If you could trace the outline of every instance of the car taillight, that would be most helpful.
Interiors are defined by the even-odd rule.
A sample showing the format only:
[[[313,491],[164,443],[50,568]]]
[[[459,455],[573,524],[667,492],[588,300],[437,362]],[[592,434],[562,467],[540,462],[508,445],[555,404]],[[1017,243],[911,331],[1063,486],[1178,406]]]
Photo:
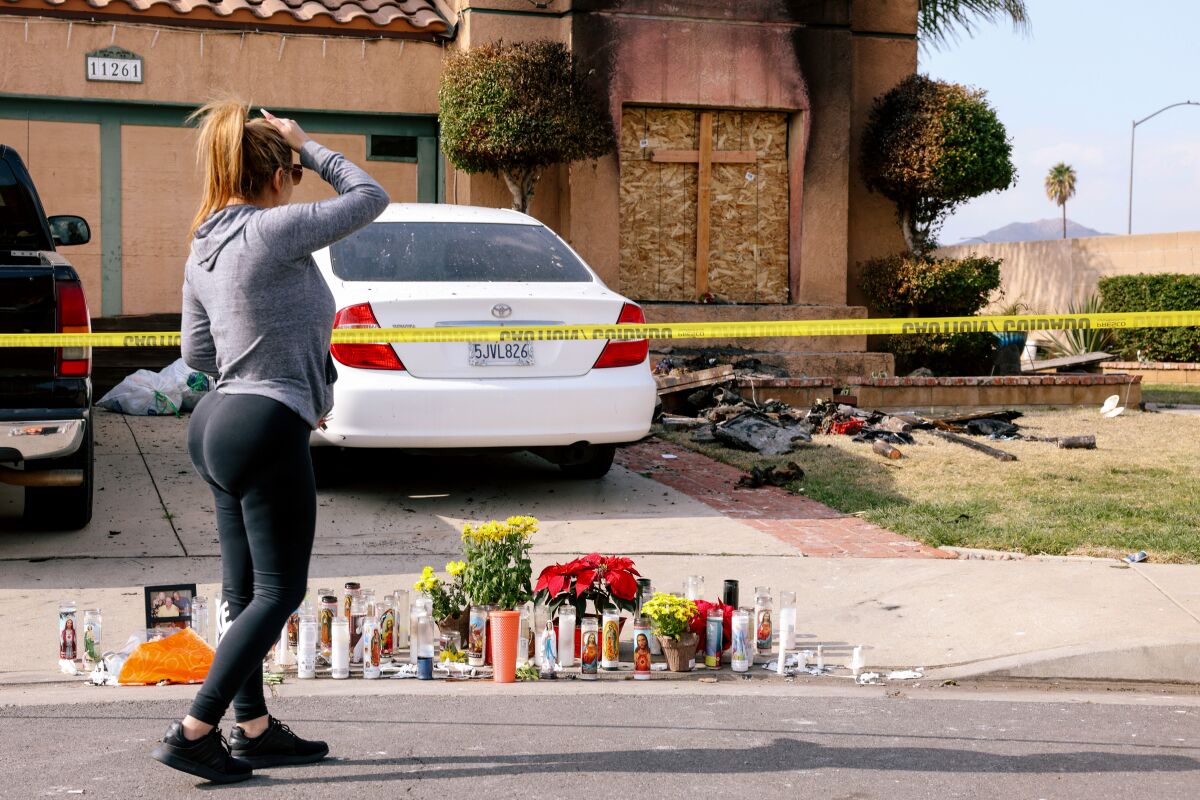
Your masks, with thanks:
[[[363,344],[335,343],[330,347],[333,357],[341,364],[355,368],[385,370],[405,370],[403,365],[390,344],[384,343]],[[362,303],[340,309],[335,316],[334,329],[361,329],[380,328],[369,303]]]
[[[58,333],[91,333],[90,316],[82,286],[78,280],[57,280],[58,300],[56,315],[56,325]],[[58,349],[57,374],[63,377],[85,377],[90,374],[91,354],[91,347],[65,347]]]
[[[608,341],[593,368],[605,368],[634,366],[643,362],[648,357],[649,343],[647,339],[639,339],[624,341]],[[621,310],[616,324],[646,324],[642,308],[636,304],[626,303]]]

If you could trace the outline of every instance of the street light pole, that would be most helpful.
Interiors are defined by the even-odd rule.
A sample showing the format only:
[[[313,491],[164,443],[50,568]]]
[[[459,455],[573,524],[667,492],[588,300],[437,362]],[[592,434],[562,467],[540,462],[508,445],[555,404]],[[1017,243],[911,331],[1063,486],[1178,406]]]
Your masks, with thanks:
[[[1194,102],[1189,100],[1168,105],[1149,115],[1140,120],[1131,121],[1129,181],[1128,194],[1127,235],[1132,233],[1132,213],[1134,158],[1135,138],[1137,126],[1174,107],[1187,105],[1194,106],[1200,106],[1200,102]]]

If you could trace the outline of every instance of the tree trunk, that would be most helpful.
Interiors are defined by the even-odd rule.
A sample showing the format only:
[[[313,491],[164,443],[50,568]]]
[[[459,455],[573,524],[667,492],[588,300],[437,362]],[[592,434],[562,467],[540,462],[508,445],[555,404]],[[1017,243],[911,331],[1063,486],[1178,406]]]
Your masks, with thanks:
[[[504,170],[502,175],[512,197],[512,209],[522,213],[528,213],[529,204],[534,192],[534,188],[540,176],[536,170],[520,171],[514,171]]]
[[[917,251],[916,242],[916,235],[913,226],[914,220],[914,216],[910,210],[902,208],[898,209],[899,221],[908,251],[915,253]]]
[[[1063,214],[1062,231],[1062,238],[1065,239],[1067,238],[1067,229],[1066,224],[1067,220],[1066,215],[1066,204],[1065,199],[1062,205]]]

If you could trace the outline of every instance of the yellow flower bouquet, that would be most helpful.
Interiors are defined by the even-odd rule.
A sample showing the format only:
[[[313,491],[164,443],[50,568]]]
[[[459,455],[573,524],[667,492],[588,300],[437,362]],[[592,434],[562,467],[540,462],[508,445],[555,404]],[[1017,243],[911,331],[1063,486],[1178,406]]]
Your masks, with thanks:
[[[465,560],[463,575],[463,587],[467,598],[476,606],[490,605],[502,609],[515,609],[532,597],[531,581],[532,567],[529,552],[531,546],[530,537],[538,530],[538,519],[526,516],[513,516],[502,522],[494,520],[476,526],[469,524],[464,526],[462,537]]]

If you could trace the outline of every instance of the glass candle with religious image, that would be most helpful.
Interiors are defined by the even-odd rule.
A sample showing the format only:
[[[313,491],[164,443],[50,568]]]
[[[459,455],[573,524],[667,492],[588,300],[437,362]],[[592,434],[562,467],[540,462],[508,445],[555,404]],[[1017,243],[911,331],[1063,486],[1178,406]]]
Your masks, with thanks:
[[[353,598],[361,593],[361,583],[351,581],[344,584],[344,588],[342,594],[342,613],[349,622],[351,611],[351,604]]]
[[[755,598],[754,617],[756,648],[759,655],[770,655],[773,644],[773,602],[769,587],[760,586],[755,588]]]
[[[410,592],[406,589],[395,589],[393,593],[393,607],[395,614],[396,624],[393,643],[393,656],[398,655],[400,651],[410,648],[409,626],[410,608]]]
[[[378,609],[376,617],[379,626],[380,636],[381,659],[385,661],[390,660],[393,654],[395,639],[396,618],[394,606],[394,598],[393,594],[386,594]]]
[[[83,612],[83,622],[82,645],[80,652],[84,667],[88,669],[94,668],[101,660],[102,649],[101,645],[102,623],[101,611],[97,609],[88,609]]]
[[[620,618],[619,611],[605,611],[602,617],[601,668],[611,671],[619,669],[619,646]]]
[[[527,664],[533,659],[532,634],[533,607],[532,603],[526,603],[520,610],[517,656],[518,664]]]
[[[362,622],[362,651],[363,679],[378,679],[381,675],[381,642],[380,631],[377,621],[368,615]]]
[[[59,659],[73,661],[78,657],[79,646],[78,631],[76,620],[77,609],[74,601],[66,600],[60,602],[58,610],[58,629]]]
[[[356,593],[352,598],[349,622],[350,650],[351,664],[362,664],[362,657],[361,643],[363,634],[363,624],[366,618],[365,604],[363,596]]]
[[[713,608],[708,611],[706,622],[706,633],[704,662],[706,667],[712,669],[719,669],[721,665],[721,658],[723,647],[723,631],[724,617],[723,610],[719,608]]]
[[[299,627],[297,654],[297,679],[315,679],[315,673],[317,653],[317,634],[318,626],[316,616],[309,614],[301,616]]]
[[[751,636],[751,611],[744,609],[739,609],[733,613],[731,626],[732,642],[730,654],[731,667],[734,672],[747,672],[752,664],[754,659],[755,645]]]
[[[557,675],[557,636],[552,619],[546,619],[542,628],[538,635],[539,661],[539,674],[542,679],[555,679]]]
[[[797,620],[796,593],[788,591],[781,591],[779,607],[779,629],[780,652],[795,650],[795,643]]]
[[[319,653],[325,661],[329,663],[332,650],[332,625],[338,615],[339,605],[336,595],[329,593],[320,596],[317,616]]]
[[[469,615],[468,638],[467,648],[468,654],[468,664],[472,666],[483,666],[485,662],[488,606],[480,606],[472,605]]]
[[[580,634],[581,642],[580,659],[581,677],[590,680],[596,679],[598,671],[600,656],[600,648],[599,625],[596,619],[590,616],[585,616],[580,625]]]
[[[349,664],[350,646],[349,623],[345,617],[339,615],[331,622],[331,677],[335,679],[345,679],[349,677]]]
[[[560,666],[565,668],[574,666],[575,652],[576,608],[565,604],[558,610],[558,656]]]
[[[633,620],[634,666],[634,676],[636,680],[649,680],[651,672],[652,653],[650,643],[653,639],[649,622],[646,618],[639,615]]]

